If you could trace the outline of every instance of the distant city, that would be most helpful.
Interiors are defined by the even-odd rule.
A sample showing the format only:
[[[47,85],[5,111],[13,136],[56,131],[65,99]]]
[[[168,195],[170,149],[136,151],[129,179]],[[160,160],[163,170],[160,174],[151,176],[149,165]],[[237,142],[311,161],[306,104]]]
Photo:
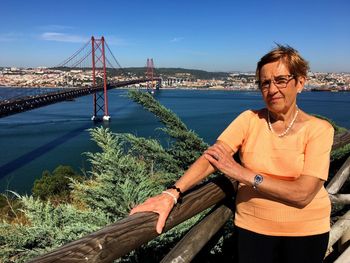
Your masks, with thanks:
[[[232,90],[256,90],[257,86],[255,83],[255,76],[254,72],[210,72],[195,70],[176,68],[161,68],[155,70],[155,76],[162,78],[162,88],[185,89],[185,88],[194,89],[201,89],[205,88],[209,89]],[[38,68],[28,68],[0,67],[0,86],[11,87],[48,87],[59,88],[92,86],[92,69],[46,68],[42,67]],[[350,91],[350,73],[335,73],[309,72],[306,89],[320,91]],[[136,79],[145,76],[146,68],[127,68],[122,70],[106,70],[109,72],[108,77],[109,81],[114,82]],[[135,84],[130,88],[144,88],[146,84]]]

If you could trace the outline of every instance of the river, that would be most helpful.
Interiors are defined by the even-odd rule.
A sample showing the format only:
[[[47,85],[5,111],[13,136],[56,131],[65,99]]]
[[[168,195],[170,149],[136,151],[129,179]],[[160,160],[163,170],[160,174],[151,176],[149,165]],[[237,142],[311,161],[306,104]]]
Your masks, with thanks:
[[[92,96],[85,96],[72,101],[63,102],[0,119],[0,192],[9,189],[22,194],[30,192],[35,178],[39,178],[44,170],[52,170],[61,164],[73,166],[77,171],[87,170],[89,166],[83,153],[98,150],[97,146],[90,139],[88,129],[102,124],[96,124],[91,121],[93,107],[92,102]],[[162,104],[176,113],[185,123],[189,128],[195,131],[209,143],[213,143],[221,131],[241,112],[247,109],[256,109],[264,107],[261,97],[260,92],[197,90],[161,90],[155,96]],[[111,121],[104,125],[117,133],[128,132],[140,136],[156,138],[166,143],[166,136],[156,128],[162,126],[153,115],[126,97],[127,90],[113,90],[108,92],[109,100],[109,112],[111,116]],[[350,129],[350,92],[304,92],[299,95],[298,106],[307,112],[323,115],[332,119],[339,125]],[[6,93],[15,92],[15,89],[0,88],[0,98],[6,97]]]

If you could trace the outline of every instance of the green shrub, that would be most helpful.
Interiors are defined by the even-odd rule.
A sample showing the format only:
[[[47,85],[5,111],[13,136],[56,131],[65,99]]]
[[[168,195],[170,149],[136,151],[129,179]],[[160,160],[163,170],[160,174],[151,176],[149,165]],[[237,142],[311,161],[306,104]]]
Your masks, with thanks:
[[[34,185],[32,189],[33,196],[41,199],[42,200],[47,200],[51,198],[60,199],[69,199],[70,195],[70,185],[72,179],[82,181],[84,177],[75,172],[72,167],[60,165],[51,173],[48,170],[44,171],[41,178],[35,180]]]
[[[110,222],[102,212],[97,210],[80,210],[68,204],[62,204],[55,207],[51,202],[24,196],[18,196],[18,200],[23,204],[23,210],[30,223],[26,225],[20,224],[9,224],[5,222],[0,223],[0,262],[25,262],[37,255],[42,254],[66,243],[77,239],[91,232],[96,231]]]

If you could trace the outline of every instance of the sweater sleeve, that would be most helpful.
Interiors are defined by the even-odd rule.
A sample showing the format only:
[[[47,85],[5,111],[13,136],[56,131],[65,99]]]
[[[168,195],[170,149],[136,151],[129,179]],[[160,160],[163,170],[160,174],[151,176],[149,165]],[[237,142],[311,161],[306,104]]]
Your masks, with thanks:
[[[216,139],[225,143],[235,152],[236,152],[243,143],[245,139],[248,132],[250,121],[254,114],[252,110],[247,110],[240,114],[237,118],[233,120],[230,124],[220,135],[220,136]]]
[[[322,120],[321,122],[314,126],[307,141],[305,146],[304,159],[304,166],[301,174],[316,177],[326,181],[328,177],[330,161],[330,152],[332,147],[334,135],[334,130],[332,126],[326,121]]]

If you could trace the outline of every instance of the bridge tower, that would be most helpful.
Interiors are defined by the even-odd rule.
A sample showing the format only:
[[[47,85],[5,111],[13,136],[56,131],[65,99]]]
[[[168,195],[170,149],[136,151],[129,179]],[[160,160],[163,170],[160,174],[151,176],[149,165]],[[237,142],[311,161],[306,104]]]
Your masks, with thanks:
[[[94,121],[100,120],[98,113],[102,111],[103,115],[102,120],[109,121],[110,117],[108,111],[108,107],[107,84],[106,68],[105,45],[105,40],[103,36],[99,39],[95,39],[92,35],[91,39],[92,49],[92,71],[93,87],[99,86],[103,85],[103,92],[97,92],[93,94],[93,98],[94,112],[92,118]]]
[[[146,78],[148,79],[147,86],[147,91],[153,94],[154,94],[154,67],[153,58],[148,58],[147,61],[147,67]]]

